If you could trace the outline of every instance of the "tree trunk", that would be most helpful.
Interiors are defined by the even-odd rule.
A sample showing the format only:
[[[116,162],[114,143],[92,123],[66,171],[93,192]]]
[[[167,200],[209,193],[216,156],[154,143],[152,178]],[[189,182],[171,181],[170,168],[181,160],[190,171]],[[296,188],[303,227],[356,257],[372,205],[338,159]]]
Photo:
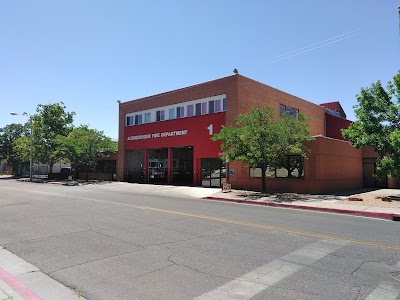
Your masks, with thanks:
[[[266,175],[265,177],[266,169],[266,164],[264,161],[261,166],[262,174],[262,192],[265,193],[266,193]]]
[[[49,165],[49,174],[50,176],[53,172],[53,170],[54,162],[50,162]]]

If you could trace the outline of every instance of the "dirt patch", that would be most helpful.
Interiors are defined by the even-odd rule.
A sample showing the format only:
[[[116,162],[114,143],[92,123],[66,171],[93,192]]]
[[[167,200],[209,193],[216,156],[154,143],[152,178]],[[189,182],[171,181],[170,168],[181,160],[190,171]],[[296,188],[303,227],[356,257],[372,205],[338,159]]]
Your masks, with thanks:
[[[250,191],[232,190],[230,194],[236,198],[244,198],[254,200],[267,201],[271,201],[283,203],[300,202],[314,202],[318,201],[329,202],[335,202],[343,204],[356,205],[360,206],[361,205],[386,208],[400,208],[400,190],[396,189],[381,189],[372,191],[366,190],[363,192],[359,190],[353,192],[349,191],[344,193],[336,194],[316,195],[292,193],[263,193]]]

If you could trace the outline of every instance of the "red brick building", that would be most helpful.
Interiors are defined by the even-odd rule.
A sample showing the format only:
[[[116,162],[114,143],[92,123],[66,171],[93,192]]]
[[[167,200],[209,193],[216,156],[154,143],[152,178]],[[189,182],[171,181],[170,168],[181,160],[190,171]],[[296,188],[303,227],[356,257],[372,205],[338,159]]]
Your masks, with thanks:
[[[293,169],[275,168],[268,168],[267,190],[272,191],[319,193],[357,188],[361,188],[366,183],[373,185],[377,184],[372,178],[373,168],[363,168],[363,160],[373,164],[377,156],[371,151],[364,151],[353,148],[341,135],[341,130],[350,124],[339,102],[315,104],[240,75],[236,74],[227,77],[119,104],[119,148],[117,164],[117,180],[134,182],[180,184],[203,186],[219,186],[227,176],[233,188],[261,190],[261,170],[241,162],[230,162],[228,172],[219,157],[221,151],[219,143],[211,141],[211,136],[219,131],[223,125],[232,125],[238,113],[248,113],[252,107],[269,105],[275,108],[277,118],[285,111],[296,117],[299,111],[310,118],[308,122],[310,133],[317,139],[307,144],[311,152],[308,159],[300,163],[296,157],[288,157],[288,164],[298,163],[298,167]]]

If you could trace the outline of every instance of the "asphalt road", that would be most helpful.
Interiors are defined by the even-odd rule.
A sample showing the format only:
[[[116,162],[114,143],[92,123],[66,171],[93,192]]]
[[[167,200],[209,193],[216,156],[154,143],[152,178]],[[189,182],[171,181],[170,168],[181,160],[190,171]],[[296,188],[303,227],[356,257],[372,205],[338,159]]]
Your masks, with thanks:
[[[400,300],[400,262],[400,222],[388,221],[341,215],[201,200],[192,195],[176,194],[173,189],[164,188],[162,193],[142,190],[134,185],[115,183],[101,185],[70,187],[0,180],[0,245],[38,267],[45,273],[82,294],[88,299],[104,300],[159,299],[334,299]]]

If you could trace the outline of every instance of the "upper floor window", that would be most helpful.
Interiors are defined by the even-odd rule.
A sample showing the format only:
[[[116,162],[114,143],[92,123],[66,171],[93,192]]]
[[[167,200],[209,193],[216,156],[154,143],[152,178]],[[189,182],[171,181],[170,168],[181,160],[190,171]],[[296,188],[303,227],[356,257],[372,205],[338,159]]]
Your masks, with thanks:
[[[184,108],[182,105],[181,107],[177,107],[177,118],[183,118],[184,116]]]
[[[200,116],[201,114],[201,112],[202,108],[201,103],[196,103],[195,108],[195,114],[196,116]]]
[[[216,101],[212,100],[210,101],[209,102],[209,107],[208,111],[210,114],[215,112],[215,106],[214,108],[215,102]]]
[[[190,117],[194,115],[194,113],[193,104],[189,104],[191,105],[187,105],[187,117]]]
[[[291,116],[296,119],[298,119],[298,116],[299,110],[286,105],[280,104],[280,116],[284,116],[282,115],[287,114]]]
[[[140,115],[135,115],[135,125],[138,125],[143,123],[142,116],[142,114],[138,114]]]
[[[175,119],[175,108],[170,108],[169,111],[169,120]]]
[[[215,100],[215,112],[220,112],[222,109],[222,102],[221,104],[222,100],[220,98],[219,100]]]
[[[217,113],[226,111],[226,98],[221,98],[224,96],[213,96],[213,97],[189,101],[178,104],[161,107],[144,111],[137,112],[133,112],[126,116],[126,126],[130,126],[161,121],[170,120],[188,117]]]
[[[134,117],[132,116],[128,116],[126,119],[126,124],[127,126],[131,126],[134,125]]]
[[[161,121],[165,120],[165,111],[163,110],[158,110],[160,111],[156,111],[156,121]]]
[[[208,107],[207,102],[202,102],[204,103],[201,103],[202,114],[205,115],[203,114],[207,114],[208,111],[207,108]]]
[[[145,123],[150,123],[151,121],[151,113],[149,112],[150,113],[145,113]]]

